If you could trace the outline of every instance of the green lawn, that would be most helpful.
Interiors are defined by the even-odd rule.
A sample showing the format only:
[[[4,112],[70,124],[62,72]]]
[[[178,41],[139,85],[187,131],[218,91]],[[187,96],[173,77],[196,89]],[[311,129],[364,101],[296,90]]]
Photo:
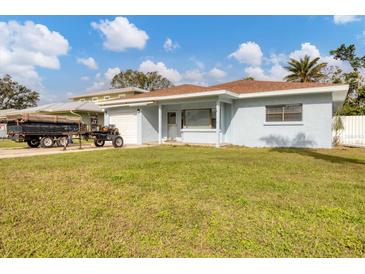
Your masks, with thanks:
[[[20,143],[5,139],[0,139],[0,148],[20,148],[27,147],[27,143],[23,142]]]
[[[270,149],[181,147],[160,146],[147,148],[111,150],[0,160],[0,256],[5,257],[365,257],[365,149],[302,150],[298,149]]]

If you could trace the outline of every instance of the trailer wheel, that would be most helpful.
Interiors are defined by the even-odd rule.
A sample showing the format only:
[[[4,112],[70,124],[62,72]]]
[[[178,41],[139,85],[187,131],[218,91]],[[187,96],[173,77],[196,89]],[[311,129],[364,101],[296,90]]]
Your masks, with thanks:
[[[53,138],[49,137],[42,137],[40,143],[41,147],[45,148],[49,148],[53,146],[54,145],[54,141]]]
[[[66,137],[63,137],[59,138],[56,142],[57,146],[60,147],[64,147],[66,144],[66,147],[69,143],[68,138]]]
[[[96,147],[100,147],[104,146],[105,142],[104,140],[100,140],[96,139],[95,138],[94,143]]]
[[[39,147],[40,143],[40,142],[39,138],[33,138],[27,141],[28,146],[32,148],[36,148]]]
[[[114,148],[121,148],[123,146],[124,142],[122,137],[120,136],[115,137],[112,141],[112,145],[113,143]]]

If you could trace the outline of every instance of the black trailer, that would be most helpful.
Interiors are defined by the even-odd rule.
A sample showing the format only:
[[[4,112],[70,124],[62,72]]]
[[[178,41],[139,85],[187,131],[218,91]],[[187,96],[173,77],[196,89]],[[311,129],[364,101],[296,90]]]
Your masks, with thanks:
[[[124,142],[117,129],[113,127],[104,127],[99,130],[87,131],[86,125],[78,118],[63,116],[51,115],[29,114],[23,114],[21,115],[10,115],[6,117],[7,127],[7,133],[10,139],[17,142],[27,142],[28,145],[33,148],[41,146],[41,147],[48,148],[56,145],[66,148],[71,138],[77,136],[73,139],[79,139],[81,149],[81,140],[94,139],[95,146],[99,147],[104,146],[105,141],[111,141],[114,147],[118,148],[123,146]]]

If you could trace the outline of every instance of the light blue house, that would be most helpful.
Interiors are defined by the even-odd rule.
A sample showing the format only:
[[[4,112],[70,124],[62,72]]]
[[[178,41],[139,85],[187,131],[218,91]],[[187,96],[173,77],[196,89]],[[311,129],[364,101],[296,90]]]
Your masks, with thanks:
[[[214,144],[218,147],[225,144],[241,145],[252,147],[313,147],[328,148],[332,147],[332,119],[336,109],[344,103],[348,90],[348,85],[335,85],[316,83],[296,83],[241,80],[207,87],[192,85],[183,85],[161,90],[148,92],[124,99],[110,100],[98,103],[105,111],[106,121],[118,127],[126,143],[137,144],[156,142],[160,143],[171,142]]]

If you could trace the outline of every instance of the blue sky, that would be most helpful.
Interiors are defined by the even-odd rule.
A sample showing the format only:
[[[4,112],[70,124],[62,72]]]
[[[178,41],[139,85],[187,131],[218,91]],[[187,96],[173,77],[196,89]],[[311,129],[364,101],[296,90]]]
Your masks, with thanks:
[[[281,80],[285,73],[284,67],[289,57],[300,57],[304,55],[319,56],[326,62],[346,68],[346,64],[333,60],[329,55],[329,51],[336,48],[342,43],[355,43],[360,54],[365,54],[365,21],[363,17],[349,16],[345,17],[321,16],[0,16],[0,74],[10,73],[17,80],[41,92],[42,102],[63,101],[72,95],[100,89],[108,88],[111,77],[119,71],[131,68],[146,71],[157,70],[176,84],[189,83],[207,85],[234,80],[247,76],[251,76],[263,80]]]

